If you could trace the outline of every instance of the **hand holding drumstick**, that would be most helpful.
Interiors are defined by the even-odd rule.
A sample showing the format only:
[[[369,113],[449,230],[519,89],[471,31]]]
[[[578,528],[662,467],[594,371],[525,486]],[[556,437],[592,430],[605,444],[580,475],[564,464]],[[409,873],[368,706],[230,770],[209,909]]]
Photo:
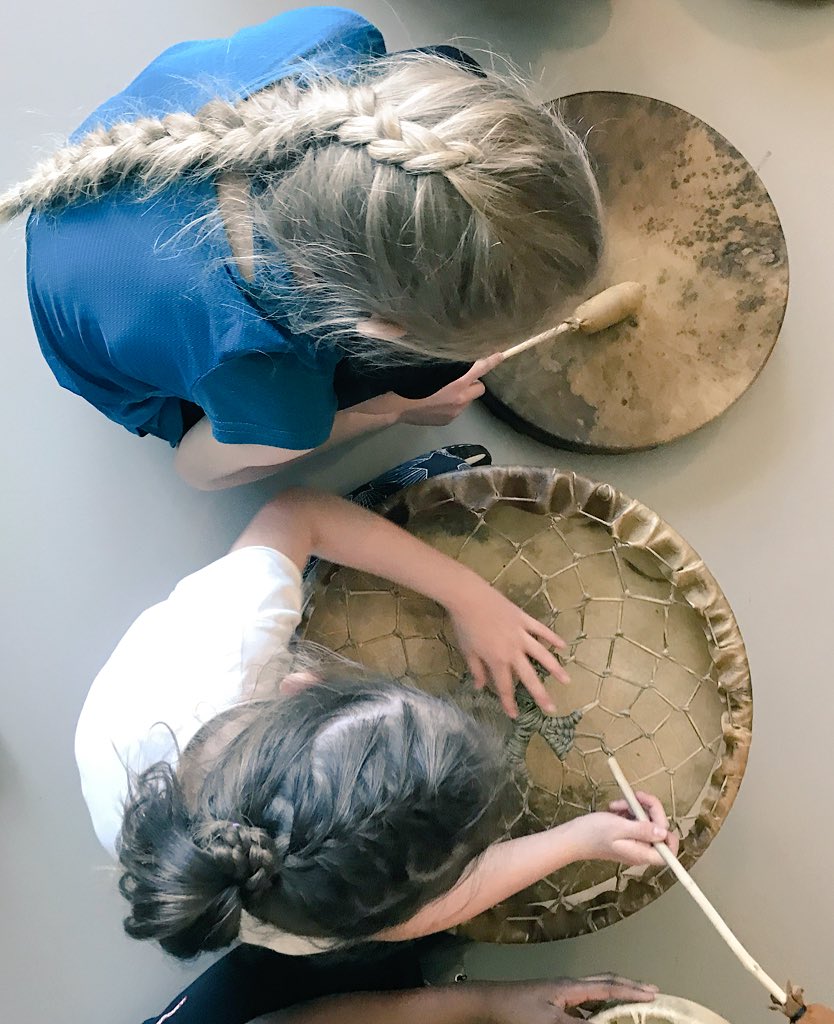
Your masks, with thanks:
[[[803,1020],[804,1024],[834,1024],[834,1011],[820,1003],[805,1007],[802,990],[788,984],[788,992],[784,991],[760,966],[746,950],[677,858],[665,840],[654,844],[658,853],[747,971],[755,977],[770,994],[773,1003],[793,1021]],[[608,759],[609,768],[624,796],[624,801],[638,820],[647,820],[646,814],[615,757],[611,755]]]
[[[414,400],[399,399],[398,422],[411,424],[436,426],[449,424],[472,403],[483,395],[486,388],[481,379],[507,359],[540,344],[568,333],[594,334],[623,320],[637,312],[645,296],[645,286],[635,282],[623,282],[607,289],[582,303],[566,321],[507,349],[476,361],[465,374],[426,399]]]

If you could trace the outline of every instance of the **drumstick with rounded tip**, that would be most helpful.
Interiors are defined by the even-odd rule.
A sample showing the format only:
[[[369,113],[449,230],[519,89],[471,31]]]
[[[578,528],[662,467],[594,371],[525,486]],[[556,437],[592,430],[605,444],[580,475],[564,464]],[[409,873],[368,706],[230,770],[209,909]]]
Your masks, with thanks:
[[[564,333],[574,333],[593,334],[622,321],[639,310],[645,295],[645,286],[639,283],[628,281],[613,286],[597,294],[581,304],[566,321],[503,351],[504,360],[527,350],[545,341],[554,339]]]
[[[665,862],[745,968],[754,976],[782,1007],[787,1003],[787,994],[761,967],[746,950],[665,842],[653,844]],[[638,800],[614,755],[608,757],[608,765],[635,818],[642,821],[648,821],[649,817]]]

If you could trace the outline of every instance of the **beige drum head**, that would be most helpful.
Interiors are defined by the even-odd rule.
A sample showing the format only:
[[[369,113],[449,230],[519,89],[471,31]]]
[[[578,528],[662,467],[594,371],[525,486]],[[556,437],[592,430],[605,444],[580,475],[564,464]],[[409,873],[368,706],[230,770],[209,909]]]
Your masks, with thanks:
[[[557,102],[567,120],[586,141],[598,176],[606,218],[608,255],[597,290],[628,279],[646,284],[647,298],[639,315],[594,336],[567,335],[510,359],[486,378],[488,406],[521,430],[554,446],[594,452],[617,452],[650,448],[687,435],[720,415],[750,387],[769,357],[781,328],[788,296],[788,262],[784,237],[776,210],[755,170],[729,142],[699,119],[675,106],[643,96],[608,91],[573,94]]]
[[[681,859],[689,867],[717,833],[735,798],[748,756],[753,701],[745,649],[732,612],[711,574],[688,544],[650,510],[607,486],[544,468],[490,469],[448,474],[415,485],[389,500],[387,511],[414,534],[472,568],[540,620],[554,627],[571,646],[566,661],[573,683],[567,687],[545,679],[559,710],[555,718],[544,717],[519,688],[520,717],[513,726],[492,694],[474,695],[449,622],[437,604],[386,581],[344,568],[324,567],[310,601],[301,634],[373,669],[458,701],[504,735],[518,797],[516,814],[506,829],[512,835],[540,831],[594,809],[603,809],[620,795],[606,765],[606,751],[614,751],[631,783],[659,795],[683,837]],[[674,883],[669,871],[627,869],[609,862],[574,863],[464,926],[473,939],[501,942],[543,941],[595,931],[640,909]]]
[[[714,1012],[694,1002],[678,997],[659,994],[653,1002],[647,1003],[622,1004],[602,1011],[591,1018],[594,1024],[729,1024],[726,1020]]]

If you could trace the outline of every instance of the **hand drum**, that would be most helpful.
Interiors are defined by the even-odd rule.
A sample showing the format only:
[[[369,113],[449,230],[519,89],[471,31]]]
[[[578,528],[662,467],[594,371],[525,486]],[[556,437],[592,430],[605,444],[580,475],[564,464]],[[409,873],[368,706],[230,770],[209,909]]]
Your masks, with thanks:
[[[450,474],[421,482],[391,498],[385,511],[425,541],[474,569],[527,611],[555,629],[570,645],[565,660],[573,682],[566,687],[544,678],[558,708],[555,717],[544,716],[519,687],[520,716],[514,723],[505,717],[492,693],[474,694],[445,612],[432,602],[395,585],[350,569],[328,567],[321,575],[308,607],[302,634],[376,670],[458,701],[505,736],[509,771],[517,789],[517,811],[506,827],[512,836],[541,830],[607,805],[620,794],[607,766],[607,753],[615,752],[631,784],[659,795],[683,838],[681,860],[691,866],[717,832],[737,795],[751,739],[752,697],[746,652],[733,615],[712,575],[685,541],[649,509],[603,484],[544,468],[490,468]],[[467,924],[463,930],[474,939],[501,942],[545,941],[595,931],[640,909],[673,884],[669,871],[629,868],[607,862],[572,864]]]
[[[647,288],[640,313],[590,338],[576,333],[542,344],[496,368],[486,379],[488,407],[527,434],[554,446],[594,452],[617,452],[651,448],[689,434],[725,411],[754,382],[774,347],[784,316],[788,292],[788,262],[784,237],[776,210],[755,170],[729,142],[698,118],[674,106],[648,97],[616,92],[589,92],[569,96],[557,102],[568,122],[585,138],[599,181],[606,223],[607,254],[597,291],[619,281],[637,281]]]
[[[593,1024],[729,1024],[726,1020],[710,1010],[686,999],[665,995],[658,995],[652,1003],[622,1004],[605,1009],[590,1018]]]

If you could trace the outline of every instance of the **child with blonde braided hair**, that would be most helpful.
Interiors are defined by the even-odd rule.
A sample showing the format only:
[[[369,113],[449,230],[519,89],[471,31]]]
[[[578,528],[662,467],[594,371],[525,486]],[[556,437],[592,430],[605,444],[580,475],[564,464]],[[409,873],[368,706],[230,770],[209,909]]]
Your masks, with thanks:
[[[598,195],[582,145],[558,117],[533,102],[519,83],[479,68],[468,57],[452,50],[387,55],[379,32],[358,15],[332,7],[292,11],[226,39],[180,44],[158,57],[126,89],[93,112],[61,150],[0,199],[0,221],[31,210],[28,228],[28,289],[40,348],[60,383],[136,434],[152,433],[177,446],[177,468],[196,487],[222,487],[264,476],[303,454],[390,423],[447,423],[484,391],[480,379],[501,357],[492,355],[556,317],[568,296],[583,287],[596,269],[602,247]]]

